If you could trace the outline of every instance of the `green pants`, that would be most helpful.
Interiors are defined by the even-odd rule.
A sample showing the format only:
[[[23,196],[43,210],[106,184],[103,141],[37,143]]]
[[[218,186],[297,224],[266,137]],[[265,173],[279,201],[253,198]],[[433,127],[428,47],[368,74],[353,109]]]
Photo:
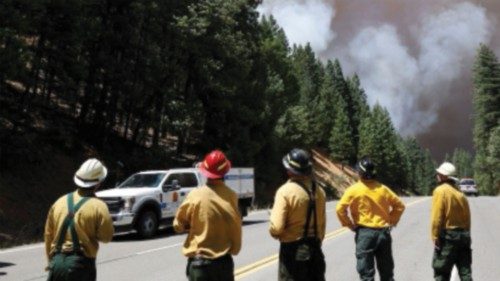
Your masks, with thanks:
[[[321,248],[321,243],[318,239],[312,238],[289,243],[280,243],[278,279],[280,281],[325,281],[325,273],[326,267],[324,255]]]
[[[75,254],[65,254],[61,253],[53,256],[50,262],[49,267],[49,273],[47,281],[91,281],[96,280],[96,270],[95,259],[84,257],[86,256]]]
[[[213,260],[201,258],[189,258],[186,270],[186,272],[189,281],[234,281],[234,264],[231,255],[227,255]]]
[[[378,229],[359,227],[357,228],[355,238],[356,247],[357,269],[361,281],[375,281],[375,259],[377,266],[381,281],[390,281],[394,280],[393,275],[394,263],[392,255],[392,239],[390,233],[390,229],[386,228]]]
[[[450,277],[453,266],[456,264],[461,281],[472,281],[472,272],[471,268],[472,260],[471,239],[469,231],[461,230],[447,230],[442,233],[440,238],[441,248],[436,250],[435,248],[432,265],[434,270],[434,277],[436,281],[450,280]]]

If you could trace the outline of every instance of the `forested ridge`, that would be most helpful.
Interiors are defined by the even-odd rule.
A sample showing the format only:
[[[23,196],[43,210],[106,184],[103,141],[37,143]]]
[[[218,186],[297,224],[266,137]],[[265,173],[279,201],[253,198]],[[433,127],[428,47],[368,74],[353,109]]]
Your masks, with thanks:
[[[378,104],[370,107],[358,75],[346,76],[338,59],[320,61],[309,45],[291,47],[283,31],[272,17],[261,17],[256,10],[259,1],[232,0],[190,1],[124,0],[117,1],[43,0],[37,1],[5,0],[0,2],[0,77],[2,157],[2,178],[21,173],[19,169],[47,169],[46,161],[52,171],[65,168],[68,177],[86,156],[98,156],[109,166],[113,178],[117,160],[125,163],[125,171],[130,172],[148,168],[166,168],[191,164],[211,149],[218,148],[226,151],[234,166],[255,166],[257,203],[264,204],[270,200],[283,177],[281,158],[291,147],[318,148],[329,154],[334,161],[353,166],[359,156],[370,155],[375,162],[380,180],[398,192],[428,195],[434,183],[434,162],[429,151],[420,146],[414,137],[401,137],[393,126],[388,110]],[[45,216],[46,208],[66,187],[58,186],[62,180],[49,177],[40,185],[26,187],[29,196],[40,200],[33,211]],[[22,187],[3,188],[2,198],[22,200],[8,192]],[[498,142],[498,134],[488,133],[489,142]],[[488,155],[499,152],[498,146],[493,144]],[[47,140],[53,147],[38,150]],[[25,166],[21,165],[22,159],[30,160]],[[1,181],[3,187],[13,181]],[[62,156],[52,160],[54,154]],[[473,157],[465,152],[464,157]]]

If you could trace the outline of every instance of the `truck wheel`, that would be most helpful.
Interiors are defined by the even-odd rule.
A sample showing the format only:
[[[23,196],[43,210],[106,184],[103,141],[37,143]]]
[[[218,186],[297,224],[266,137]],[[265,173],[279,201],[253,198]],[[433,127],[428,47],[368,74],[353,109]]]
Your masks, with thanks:
[[[153,211],[145,211],[143,212],[142,212],[138,220],[136,227],[136,229],[140,237],[145,238],[150,238],[155,235],[158,228],[158,219],[156,215]]]
[[[244,218],[247,214],[247,210],[246,206],[239,205],[238,207],[241,220],[243,220],[243,216]]]

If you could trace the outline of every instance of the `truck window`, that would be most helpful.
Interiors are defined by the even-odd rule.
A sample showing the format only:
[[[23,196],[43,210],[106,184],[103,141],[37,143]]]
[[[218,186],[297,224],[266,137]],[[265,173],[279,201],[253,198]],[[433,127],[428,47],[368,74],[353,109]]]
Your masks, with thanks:
[[[472,179],[464,179],[460,181],[460,184],[463,185],[475,185],[475,181]]]
[[[177,180],[180,186],[183,187],[197,187],[198,185],[198,181],[195,174],[193,173],[173,173],[175,174],[170,174],[165,182],[165,185],[171,185],[173,180]]]
[[[121,188],[140,188],[144,187],[148,188],[157,187],[161,182],[165,175],[165,173],[155,173],[153,174],[135,174],[130,177],[118,187]]]

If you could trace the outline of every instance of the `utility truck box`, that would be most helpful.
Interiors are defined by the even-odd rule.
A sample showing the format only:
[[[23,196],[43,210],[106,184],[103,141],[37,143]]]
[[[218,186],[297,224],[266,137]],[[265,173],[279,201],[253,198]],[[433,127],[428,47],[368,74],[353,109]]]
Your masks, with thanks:
[[[205,184],[206,179],[197,168],[183,168],[178,169],[142,171],[132,175],[115,188],[97,192],[97,196],[106,203],[112,217],[116,232],[122,232],[134,230],[143,238],[148,238],[154,236],[159,226],[171,226],[177,209],[190,191]],[[239,200],[239,209],[242,216],[246,216],[248,209],[253,203],[254,193],[254,168],[240,168],[234,167],[226,174],[225,179],[226,184],[237,193]]]

